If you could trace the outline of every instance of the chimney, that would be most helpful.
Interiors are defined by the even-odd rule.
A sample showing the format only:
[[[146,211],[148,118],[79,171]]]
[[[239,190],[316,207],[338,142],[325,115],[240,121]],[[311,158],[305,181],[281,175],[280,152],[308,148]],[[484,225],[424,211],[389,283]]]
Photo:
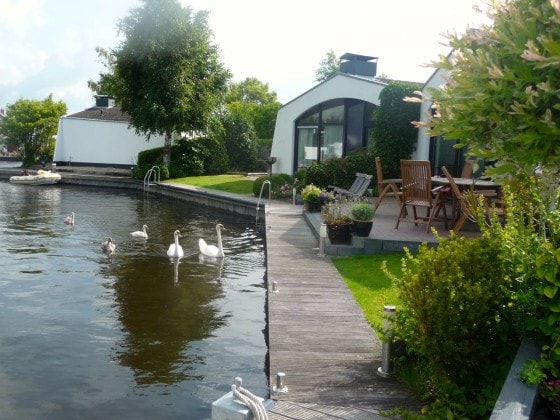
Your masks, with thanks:
[[[114,100],[111,96],[105,95],[95,95],[96,103],[95,107],[100,108],[109,108],[114,107]]]
[[[378,57],[367,56],[349,53],[346,53],[340,57],[341,61],[340,67],[340,71],[343,73],[372,77],[372,78],[376,76],[377,63]]]

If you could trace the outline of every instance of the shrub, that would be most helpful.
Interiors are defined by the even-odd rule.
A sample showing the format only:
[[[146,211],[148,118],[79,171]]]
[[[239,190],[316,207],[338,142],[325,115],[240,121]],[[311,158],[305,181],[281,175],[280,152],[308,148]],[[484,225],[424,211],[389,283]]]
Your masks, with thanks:
[[[501,251],[494,241],[485,238],[469,239],[453,235],[451,239],[441,238],[438,248],[431,248],[423,244],[415,258],[408,251],[401,277],[393,277],[403,307],[398,312],[395,332],[406,344],[409,350],[425,357],[436,375],[459,383],[463,376],[469,376],[480,368],[481,363],[486,360],[495,360],[496,353],[509,346],[508,341],[515,341],[509,335],[508,326],[500,324],[503,308],[508,308],[508,299],[504,291],[510,288],[511,282],[504,274]]]
[[[292,177],[287,174],[275,174],[270,177],[266,176],[263,176],[256,179],[253,184],[253,193],[255,197],[259,196],[263,184],[266,180],[270,180],[271,184],[271,194],[273,198],[284,198],[292,196]],[[265,187],[262,194],[268,194],[268,189]]]

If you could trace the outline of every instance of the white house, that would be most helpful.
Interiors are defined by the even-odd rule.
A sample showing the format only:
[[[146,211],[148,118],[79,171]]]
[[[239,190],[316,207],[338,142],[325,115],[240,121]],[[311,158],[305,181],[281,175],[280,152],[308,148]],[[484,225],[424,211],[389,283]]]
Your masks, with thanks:
[[[379,94],[387,84],[375,78],[377,58],[346,53],[342,58],[340,73],[321,83],[281,107],[278,112],[270,156],[276,159],[271,172],[293,174],[300,168],[309,166],[313,162],[319,162],[332,157],[344,156],[354,150],[368,145],[369,132],[374,128],[373,116],[379,101]],[[430,137],[426,132],[426,128],[421,128],[418,133],[417,144],[412,159],[431,160],[433,173],[439,173],[441,166],[445,166],[455,174],[464,164],[464,152],[453,147],[455,143],[438,137]],[[437,69],[422,87],[422,92],[429,98],[429,88],[440,88],[447,83],[447,70]],[[432,102],[424,102],[421,106],[419,121],[426,121],[432,110]]]
[[[353,54],[344,54],[342,58],[340,73],[321,83],[281,107],[278,111],[270,157],[276,158],[271,172],[293,174],[300,168],[309,166],[314,161],[319,162],[328,158],[343,156],[356,149],[366,146],[370,130],[373,128],[373,116],[376,108],[379,104],[379,94],[387,84],[375,79],[378,58]]]
[[[134,128],[129,127],[129,116],[113,105],[114,101],[106,96],[96,96],[96,105],[83,111],[60,118],[53,162],[59,166],[75,165],[80,166],[107,166],[128,168],[136,164],[138,153],[144,150],[164,146],[164,136],[151,136],[148,142],[144,136],[136,134]]]
[[[441,167],[446,166],[453,175],[457,176],[461,171],[464,165],[466,149],[457,149],[454,147],[457,141],[447,140],[440,136],[430,136],[427,132],[427,128],[420,128],[418,134],[416,149],[413,155],[413,159],[424,159],[429,160],[432,164],[432,172],[435,174],[441,174]],[[431,98],[431,90],[436,89],[440,89],[448,83],[449,79],[449,71],[442,69],[436,69],[423,86],[422,93],[424,98]],[[430,117],[435,111],[432,106],[434,102],[428,101],[422,102],[419,120],[426,123]],[[484,161],[480,159],[477,163],[475,174],[480,175],[484,167]]]

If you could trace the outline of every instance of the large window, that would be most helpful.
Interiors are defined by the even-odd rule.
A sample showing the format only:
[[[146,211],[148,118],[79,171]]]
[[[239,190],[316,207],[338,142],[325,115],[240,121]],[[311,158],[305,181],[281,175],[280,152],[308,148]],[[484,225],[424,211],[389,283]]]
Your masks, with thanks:
[[[349,99],[339,99],[323,103],[310,109],[299,117],[296,121],[296,154],[294,158],[295,170],[309,166],[314,162],[319,162],[336,157],[341,157],[354,150],[367,146],[368,133],[373,125],[373,116],[376,106],[370,103]]]

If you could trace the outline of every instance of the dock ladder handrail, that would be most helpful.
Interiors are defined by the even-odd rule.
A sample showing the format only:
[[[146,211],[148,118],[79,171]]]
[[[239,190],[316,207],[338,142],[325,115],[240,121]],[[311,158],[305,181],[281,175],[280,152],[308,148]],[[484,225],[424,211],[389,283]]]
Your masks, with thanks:
[[[159,166],[153,166],[153,167],[149,169],[144,178],[144,190],[151,185],[155,185],[156,184],[160,182],[160,170]],[[150,181],[152,177],[153,174],[154,182],[155,184],[150,184]]]

